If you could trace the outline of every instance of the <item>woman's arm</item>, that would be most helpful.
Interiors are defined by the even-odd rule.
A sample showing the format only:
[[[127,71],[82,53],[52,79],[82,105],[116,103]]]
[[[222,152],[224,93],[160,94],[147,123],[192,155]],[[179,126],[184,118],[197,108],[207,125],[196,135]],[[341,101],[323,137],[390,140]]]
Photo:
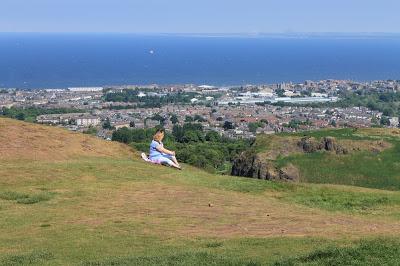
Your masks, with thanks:
[[[171,151],[167,149],[160,145],[159,144],[156,148],[159,152],[175,156],[175,152],[173,151]]]

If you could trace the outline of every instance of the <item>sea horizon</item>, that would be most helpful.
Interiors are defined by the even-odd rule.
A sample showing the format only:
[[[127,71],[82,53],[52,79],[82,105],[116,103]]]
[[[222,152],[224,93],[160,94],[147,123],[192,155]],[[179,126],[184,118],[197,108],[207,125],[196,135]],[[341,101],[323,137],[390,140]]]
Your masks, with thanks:
[[[189,84],[221,86],[236,86],[250,84],[270,84],[286,82],[298,83],[307,80],[352,80],[362,82],[378,80],[400,79],[400,33],[268,33],[238,34],[142,33],[3,33],[0,36],[0,87],[28,89],[63,88],[81,86],[97,86],[155,84]]]

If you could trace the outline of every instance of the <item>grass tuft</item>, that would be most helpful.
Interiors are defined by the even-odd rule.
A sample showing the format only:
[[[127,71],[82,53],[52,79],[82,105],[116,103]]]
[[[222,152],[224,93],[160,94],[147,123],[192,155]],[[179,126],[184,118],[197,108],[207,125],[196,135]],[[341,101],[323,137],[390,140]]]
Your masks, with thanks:
[[[18,200],[28,198],[29,196],[28,194],[16,192],[14,191],[7,191],[0,193],[0,199],[7,200]]]
[[[222,247],[223,245],[223,243],[221,242],[210,242],[206,244],[206,247],[209,248],[213,248]]]
[[[51,253],[47,251],[33,251],[33,252],[26,254],[16,254],[7,256],[0,260],[1,264],[2,265],[6,266],[10,266],[38,264],[43,264],[48,261],[53,259],[54,255]]]
[[[53,192],[42,192],[34,194],[30,194],[17,192],[13,191],[7,191],[0,193],[0,199],[7,200],[15,201],[20,204],[33,204],[38,203],[43,201],[47,201],[54,197],[55,193]]]

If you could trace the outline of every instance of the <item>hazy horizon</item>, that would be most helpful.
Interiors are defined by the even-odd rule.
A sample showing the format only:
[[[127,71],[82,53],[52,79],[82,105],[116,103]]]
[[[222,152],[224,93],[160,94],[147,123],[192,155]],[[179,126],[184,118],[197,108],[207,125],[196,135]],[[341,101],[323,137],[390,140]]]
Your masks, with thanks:
[[[339,32],[346,33],[371,32],[380,33],[400,33],[400,18],[397,13],[400,8],[400,2],[395,0],[383,0],[379,1],[371,0],[341,0],[331,1],[309,0],[298,1],[294,0],[282,0],[278,1],[266,0],[237,1],[221,0],[217,1],[209,0],[197,1],[165,0],[121,0],[117,1],[99,0],[38,0],[34,1],[16,0],[2,0],[0,4],[0,32],[86,32],[147,33],[193,33],[197,34],[208,33],[223,33],[227,34],[236,33],[256,34],[265,33]]]

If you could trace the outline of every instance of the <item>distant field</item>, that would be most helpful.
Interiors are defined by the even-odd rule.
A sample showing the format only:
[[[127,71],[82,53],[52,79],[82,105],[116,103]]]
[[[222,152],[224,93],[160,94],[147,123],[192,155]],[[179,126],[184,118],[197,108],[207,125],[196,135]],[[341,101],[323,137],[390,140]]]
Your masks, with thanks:
[[[400,192],[337,185],[315,184],[279,183],[244,178],[213,175],[186,165],[183,171],[176,171],[165,167],[148,164],[140,160],[138,155],[126,146],[54,128],[22,123],[0,118],[0,265],[295,265],[299,264],[312,265],[363,265],[367,262],[396,265],[400,263]]]

